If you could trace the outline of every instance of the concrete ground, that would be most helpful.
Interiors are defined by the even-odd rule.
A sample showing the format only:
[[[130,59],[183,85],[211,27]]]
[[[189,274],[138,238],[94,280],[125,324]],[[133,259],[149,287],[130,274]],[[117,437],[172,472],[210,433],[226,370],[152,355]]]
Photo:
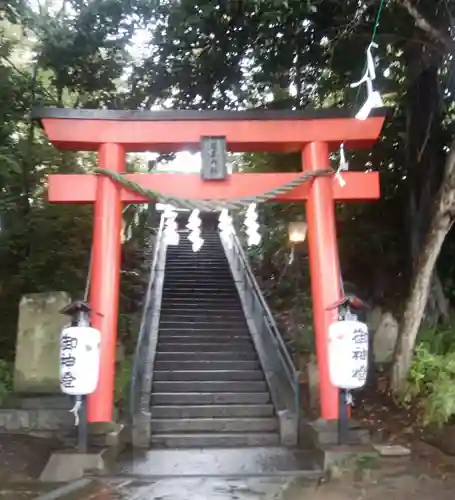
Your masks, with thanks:
[[[454,479],[442,479],[425,475],[419,476],[412,474],[375,471],[366,478],[356,478],[349,474],[324,484],[296,477],[270,477],[233,479],[229,478],[171,478],[146,481],[142,480],[109,478],[94,481],[89,485],[72,494],[60,496],[40,496],[39,500],[53,500],[59,498],[66,500],[235,500],[382,500],[401,500],[406,497],[415,500],[453,500],[455,484]]]
[[[174,452],[167,450],[157,450],[138,455],[125,455],[108,474],[96,477],[88,477],[62,486],[39,484],[33,474],[38,470],[38,461],[44,458],[44,450],[40,455],[37,442],[32,441],[28,450],[23,440],[13,440],[14,450],[0,446],[4,453],[0,455],[0,460],[7,458],[7,474],[0,469],[0,500],[215,500],[385,500],[401,500],[406,497],[415,500],[453,500],[455,488],[455,460],[420,442],[414,444],[412,457],[404,459],[374,459],[362,457],[333,470],[330,480],[310,474],[302,475],[297,469],[308,466],[308,456],[300,453],[286,453],[281,450],[212,450],[208,453],[198,450],[185,450]],[[32,458],[32,466],[26,464],[28,456],[16,454],[20,448]],[[19,472],[14,472],[14,462]]]
[[[116,465],[111,468],[111,472],[117,476],[136,477],[184,477],[255,476],[273,476],[277,475],[290,476],[302,474],[306,477],[317,478],[321,477],[322,471],[314,461],[313,454],[308,451],[277,447],[258,447],[254,448],[208,449],[155,450],[127,452],[118,461]]]

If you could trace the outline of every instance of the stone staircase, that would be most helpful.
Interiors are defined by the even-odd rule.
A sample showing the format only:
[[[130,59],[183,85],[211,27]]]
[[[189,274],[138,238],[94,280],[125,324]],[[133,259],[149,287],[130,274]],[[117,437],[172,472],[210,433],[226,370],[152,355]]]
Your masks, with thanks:
[[[200,252],[193,253],[185,232],[181,232],[180,246],[169,246],[167,252],[158,341],[155,360],[151,403],[152,423],[152,446],[173,448],[208,447],[274,446],[279,444],[278,423],[261,366],[253,344],[230,268],[216,230],[204,230],[203,235],[205,243]]]

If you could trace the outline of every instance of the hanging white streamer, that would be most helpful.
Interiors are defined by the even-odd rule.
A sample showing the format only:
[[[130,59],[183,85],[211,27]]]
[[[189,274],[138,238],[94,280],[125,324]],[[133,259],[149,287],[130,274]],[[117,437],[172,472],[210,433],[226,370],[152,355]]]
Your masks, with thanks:
[[[192,248],[193,252],[198,252],[202,247],[204,243],[204,239],[201,236],[201,231],[200,227],[202,223],[200,216],[200,210],[194,209],[191,213],[189,217],[187,227],[190,231],[188,236],[188,240],[192,243]]]
[[[346,159],[344,147],[344,143],[343,142],[340,146],[340,156],[339,165],[334,177],[336,178],[342,188],[346,185],[346,182],[342,176],[340,172],[347,171],[349,167],[349,165]]]
[[[228,209],[223,209],[220,214],[219,219],[218,228],[221,234],[220,235],[224,240],[227,244],[229,249],[231,249],[233,245],[232,237],[233,231],[233,223],[232,218],[229,214]]]
[[[258,219],[257,207],[256,203],[251,203],[248,208],[246,212],[245,217],[244,224],[246,228],[246,233],[248,237],[248,246],[256,246],[260,244],[261,240],[261,236],[259,232],[260,224],[259,226]]]
[[[163,214],[165,221],[164,226],[164,238],[167,245],[175,246],[179,244],[180,239],[178,231],[178,224],[176,221],[177,216],[177,212],[172,205],[166,205]]]
[[[295,259],[295,250],[294,246],[292,246],[291,251],[289,257],[288,264],[291,265],[292,265]]]
[[[73,407],[69,412],[74,414],[75,420],[75,426],[79,426],[80,420],[79,416],[79,412],[81,408],[82,404],[82,400],[81,396],[76,396],[75,401],[75,403]]]
[[[373,48],[378,48],[377,43],[371,42],[366,51],[367,68],[361,80],[350,85],[352,89],[358,87],[362,84],[365,83],[367,87],[367,99],[355,117],[360,120],[366,120],[373,109],[379,107],[383,107],[383,101],[378,91],[374,90],[372,82],[375,80],[376,76],[375,66],[372,51]]]

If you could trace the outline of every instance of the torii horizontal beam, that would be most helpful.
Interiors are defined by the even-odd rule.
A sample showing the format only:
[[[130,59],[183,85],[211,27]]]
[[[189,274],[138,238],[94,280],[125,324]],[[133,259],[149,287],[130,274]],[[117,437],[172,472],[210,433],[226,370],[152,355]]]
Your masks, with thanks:
[[[202,136],[225,136],[228,150],[234,152],[300,152],[305,144],[313,142],[323,142],[328,144],[331,150],[337,150],[342,142],[346,148],[368,148],[373,145],[380,133],[384,121],[385,113],[384,109],[375,110],[367,121],[354,120],[351,110],[337,109],[326,109],[295,111],[270,111],[260,110],[235,112],[223,111],[155,111],[71,110],[50,108],[34,110],[32,116],[40,119],[47,135],[54,145],[60,149],[87,151],[95,151],[103,144],[119,144],[128,152],[154,151],[159,152],[174,152],[184,149],[195,148],[199,149]]]
[[[270,191],[299,177],[302,173],[234,173],[225,181],[203,181],[199,174],[169,173],[162,173],[142,174],[138,173],[125,175],[126,179],[134,182],[145,188],[158,192],[165,196],[199,200],[209,199],[230,200],[249,197]],[[49,177],[48,200],[55,203],[92,203],[96,201],[97,181],[97,176],[85,174],[54,174]],[[346,182],[345,186],[341,187],[337,179],[332,178],[333,190],[333,199],[339,201],[371,200],[380,198],[379,174],[375,172],[343,172],[343,177]],[[309,180],[285,194],[279,196],[273,201],[284,202],[292,202],[308,200],[313,180]],[[143,203],[151,201],[134,192],[121,188],[121,202],[126,203]]]

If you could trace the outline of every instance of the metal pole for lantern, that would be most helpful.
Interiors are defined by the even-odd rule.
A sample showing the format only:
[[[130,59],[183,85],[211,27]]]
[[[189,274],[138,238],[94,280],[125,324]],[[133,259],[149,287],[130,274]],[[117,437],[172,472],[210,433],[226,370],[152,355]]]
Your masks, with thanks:
[[[339,408],[338,431],[338,440],[340,445],[346,444],[349,440],[349,413],[348,397],[352,398],[351,394],[345,389],[339,389]],[[348,304],[346,308],[347,309],[341,308],[339,315],[341,320],[346,320],[350,313]],[[346,296],[345,293],[344,285],[342,277],[340,272],[340,292],[342,297]]]
[[[338,441],[339,445],[347,444],[349,440],[349,408],[350,406],[349,401],[352,397],[351,393],[347,390],[342,388],[339,391],[339,408],[338,431]],[[345,320],[350,319],[350,311],[349,306],[347,303],[345,307],[341,307],[339,318],[341,320]],[[342,292],[344,295],[344,290],[342,287]]]
[[[349,430],[350,408],[353,403],[352,390],[340,387],[339,392],[339,407],[338,430],[338,443],[342,445],[349,443]],[[345,290],[341,281],[341,287],[342,297],[340,301],[332,306],[331,308],[338,307],[338,317],[339,321],[358,321],[358,315],[353,312],[352,308],[354,308],[356,312],[359,311],[369,309],[368,305],[357,297],[352,295],[345,295]],[[362,330],[353,333],[360,334],[359,339],[360,345],[365,343],[363,338],[366,334]],[[362,375],[366,378],[366,372]],[[354,354],[358,354],[356,350]],[[368,341],[367,343],[367,350],[368,348]]]
[[[340,445],[348,444],[349,440],[349,412],[350,404],[349,402],[352,397],[351,392],[345,389],[340,389],[339,394],[340,399],[339,402],[339,409],[338,432],[338,441]]]
[[[78,430],[78,452],[82,454],[87,453],[88,445],[88,430],[87,417],[86,396],[82,395],[76,397],[76,404],[79,403],[77,411],[78,413],[78,422],[77,426]],[[84,301],[76,301],[63,308],[60,312],[71,317],[71,326],[76,327],[90,326],[90,316],[89,316],[91,309],[89,305]]]

